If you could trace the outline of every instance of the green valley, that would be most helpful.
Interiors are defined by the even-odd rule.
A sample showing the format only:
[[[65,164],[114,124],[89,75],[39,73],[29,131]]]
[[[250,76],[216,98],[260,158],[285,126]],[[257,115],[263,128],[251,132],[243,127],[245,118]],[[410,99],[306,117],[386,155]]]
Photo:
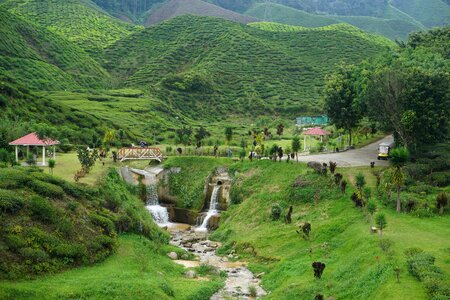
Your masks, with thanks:
[[[450,25],[449,0],[286,0],[270,1],[248,0],[0,0],[0,299],[52,299],[307,300],[450,299]]]

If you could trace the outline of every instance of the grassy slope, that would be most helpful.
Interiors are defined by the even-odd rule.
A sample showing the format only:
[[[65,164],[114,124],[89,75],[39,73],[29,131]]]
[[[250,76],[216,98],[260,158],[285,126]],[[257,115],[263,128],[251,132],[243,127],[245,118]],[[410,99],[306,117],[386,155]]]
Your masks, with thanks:
[[[4,0],[3,6],[12,12],[38,24],[65,37],[96,57],[101,55],[103,48],[140,29],[132,25],[120,21],[111,17],[96,6],[92,2],[85,0],[69,0],[65,1],[53,0]]]
[[[423,286],[407,273],[403,251],[408,247],[419,247],[434,254],[437,259],[437,265],[443,269],[446,276],[450,276],[448,242],[450,219],[446,217],[438,217],[427,219],[416,218],[408,215],[397,215],[390,210],[380,209],[386,212],[389,224],[383,237],[394,242],[389,253],[383,252],[379,246],[379,237],[368,233],[369,224],[364,214],[354,207],[349,198],[350,191],[343,198],[338,190],[330,187],[315,175],[304,175],[303,179],[311,182],[299,192],[304,200],[290,201],[287,192],[295,178],[300,174],[305,174],[305,168],[294,164],[264,162],[239,164],[231,166],[240,174],[237,181],[244,196],[244,203],[233,206],[223,215],[223,221],[219,229],[213,236],[226,242],[236,241],[238,253],[251,262],[252,269],[256,272],[264,272],[263,285],[272,292],[268,299],[311,299],[318,293],[338,299],[426,299],[425,291]],[[270,221],[270,209],[273,202],[281,203],[285,213],[289,204],[294,206],[293,225],[286,225],[281,221],[276,222]],[[307,221],[312,224],[311,241],[305,241],[295,232],[297,223]],[[314,280],[311,265],[313,261],[323,261],[327,265],[322,280]],[[396,284],[393,269],[398,264],[402,270],[400,284]],[[244,251],[250,245],[254,247],[257,257],[251,257]],[[315,194],[320,197],[319,204],[313,204],[313,199]],[[376,255],[381,257],[380,268],[376,263]],[[231,244],[226,244],[225,249],[232,249]]]
[[[317,15],[309,13],[286,6],[275,4],[264,4],[260,3],[252,6],[246,13],[247,14],[262,19],[267,5],[270,5],[271,17],[270,21],[292,25],[308,27],[318,27],[343,22],[348,23],[368,32],[382,35],[391,39],[406,39],[410,32],[422,29],[423,28],[409,20],[404,20],[404,16],[400,17],[397,15],[385,19],[381,18],[366,16],[339,16]]]
[[[19,18],[0,8],[0,33],[2,37],[0,41],[0,72],[16,79],[30,88],[41,89],[63,89],[85,87],[96,87],[105,86],[109,80],[109,76],[104,69],[81,49],[75,46],[60,36],[45,29],[39,28],[26,21]]]
[[[328,31],[304,31],[300,33],[275,33],[261,30],[218,19],[204,17],[184,16],[163,23],[126,38],[106,50],[105,67],[116,77],[124,80],[127,86],[152,86],[151,92],[170,104],[176,109],[189,112],[193,118],[208,117],[215,121],[217,115],[248,112],[266,114],[277,111],[283,114],[295,115],[301,112],[320,110],[317,106],[318,93],[326,74],[343,61],[354,63],[378,53],[384,48],[368,38],[338,28]],[[193,84],[189,86],[191,79]]]
[[[100,135],[102,131],[103,126],[113,127],[113,123],[102,122],[96,117],[86,114],[75,107],[71,108],[65,105],[57,103],[45,97],[37,95],[18,83],[14,80],[0,75],[0,107],[2,110],[2,119],[10,120],[11,124],[1,125],[7,127],[1,128],[7,132],[8,142],[20,137],[29,132],[33,123],[45,123],[49,125],[58,127],[73,143],[91,143],[93,135]],[[15,130],[10,129],[15,126]]]
[[[153,242],[140,238],[135,235],[123,235],[118,238],[119,246],[117,252],[103,262],[91,267],[83,267],[55,275],[46,276],[32,281],[0,282],[0,298],[5,297],[35,299],[71,299],[78,298],[101,299],[109,298],[156,299],[208,299],[221,285],[220,280],[212,277],[212,281],[205,281],[185,278],[183,274],[183,267],[175,264],[161,252],[174,250],[170,247],[159,248]],[[172,290],[173,298],[167,295],[164,290]]]

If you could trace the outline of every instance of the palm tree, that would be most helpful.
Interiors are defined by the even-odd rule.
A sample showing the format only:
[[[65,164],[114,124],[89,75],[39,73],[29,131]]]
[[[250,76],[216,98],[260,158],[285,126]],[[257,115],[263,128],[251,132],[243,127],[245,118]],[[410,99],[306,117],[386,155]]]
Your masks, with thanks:
[[[400,189],[404,181],[404,174],[402,169],[408,160],[410,155],[408,149],[404,147],[400,147],[392,150],[390,154],[391,158],[390,162],[395,169],[393,176],[393,182],[397,189],[397,206],[396,211],[399,212],[401,211],[400,193]]]
[[[298,164],[298,151],[299,151],[301,147],[300,139],[297,135],[293,137],[291,147],[292,147],[292,151],[295,153],[297,162]]]
[[[53,174],[53,169],[55,168],[56,162],[54,159],[49,159],[48,164],[49,170],[50,168],[50,173]]]

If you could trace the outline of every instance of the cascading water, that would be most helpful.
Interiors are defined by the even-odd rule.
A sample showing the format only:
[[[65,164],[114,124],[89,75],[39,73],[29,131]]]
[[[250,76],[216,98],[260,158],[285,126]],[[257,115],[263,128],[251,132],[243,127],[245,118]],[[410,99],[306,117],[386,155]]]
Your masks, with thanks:
[[[216,185],[213,189],[211,196],[209,209],[200,226],[196,228],[196,231],[206,232],[209,219],[213,216],[218,214],[218,208],[219,192],[221,187],[220,185]]]
[[[145,178],[145,182],[146,186],[147,194],[146,208],[151,214],[156,223],[161,226],[169,224],[169,216],[167,208],[160,205],[157,192],[156,179],[156,175],[152,173],[144,171],[141,171]]]

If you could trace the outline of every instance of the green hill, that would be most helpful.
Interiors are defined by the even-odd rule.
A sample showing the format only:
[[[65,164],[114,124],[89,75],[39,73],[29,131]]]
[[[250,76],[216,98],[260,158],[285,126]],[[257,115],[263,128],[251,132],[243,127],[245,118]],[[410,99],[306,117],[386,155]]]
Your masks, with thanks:
[[[258,18],[263,19],[266,14],[266,10],[269,10],[268,16],[270,17],[269,21],[293,25],[308,27],[318,27],[343,22],[353,25],[368,32],[378,34],[394,40],[397,39],[405,40],[410,32],[417,31],[424,28],[421,24],[417,22],[412,18],[394,8],[390,7],[384,12],[383,18],[368,16],[349,16],[327,15],[321,15],[309,13],[283,5],[277,4],[256,3],[245,13]]]
[[[64,1],[54,0],[3,0],[2,6],[6,8],[11,12],[17,15],[24,17],[26,20],[34,22],[68,39],[87,51],[95,57],[99,56],[102,52],[102,49],[120,39],[140,29],[130,24],[121,21],[112,17],[103,11],[89,0],[68,0]]]
[[[124,81],[124,85],[133,87],[146,86],[149,91],[176,108],[190,113],[193,118],[208,117],[215,120],[217,115],[235,113],[252,115],[257,114],[268,114],[276,112],[293,116],[301,112],[318,112],[322,108],[317,104],[320,97],[319,92],[326,74],[343,61],[354,63],[379,53],[390,45],[389,41],[382,38],[376,39],[351,26],[330,28],[326,30],[303,30],[299,32],[271,32],[214,18],[187,16],[182,16],[150,28],[121,40],[106,50],[104,66],[114,77]]]
[[[450,6],[442,1],[440,0],[392,0],[391,4],[405,13],[409,15],[428,27],[447,25],[450,24]]]
[[[15,16],[4,10],[0,9],[0,49],[0,72],[16,79],[31,88],[48,90],[87,87],[99,87],[107,85],[110,77],[104,69],[81,49],[57,35],[45,29],[39,28]]]

